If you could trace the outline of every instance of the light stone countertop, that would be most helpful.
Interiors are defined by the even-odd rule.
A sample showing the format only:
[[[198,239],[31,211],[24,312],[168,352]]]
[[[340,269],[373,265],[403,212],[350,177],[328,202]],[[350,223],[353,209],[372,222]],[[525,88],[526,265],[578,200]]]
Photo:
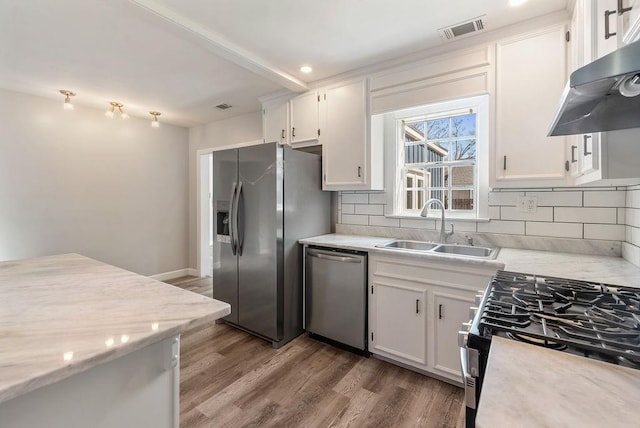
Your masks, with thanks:
[[[230,305],[76,254],[67,254],[0,263],[0,403],[86,370],[170,337],[197,325],[213,321],[230,313]]]
[[[501,248],[496,260],[486,260],[443,255],[434,253],[424,253],[418,254],[403,250],[377,248],[376,246],[393,240],[393,238],[355,235],[330,234],[303,239],[299,243],[345,249],[382,253],[390,255],[401,255],[432,260],[439,260],[445,263],[459,263],[463,259],[465,263],[483,266],[492,266],[498,269],[558,277],[602,282],[615,285],[640,286],[640,268],[619,257],[574,254],[546,251],[506,248]]]
[[[494,336],[492,340],[485,378],[476,417],[476,428],[519,427],[523,428],[602,427],[627,427],[638,426],[640,415],[638,400],[640,396],[640,370],[620,366]]]

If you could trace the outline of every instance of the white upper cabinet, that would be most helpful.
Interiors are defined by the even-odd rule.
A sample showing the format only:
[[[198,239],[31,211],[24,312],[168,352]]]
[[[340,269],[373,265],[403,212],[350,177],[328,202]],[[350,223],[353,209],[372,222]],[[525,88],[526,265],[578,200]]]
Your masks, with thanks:
[[[323,91],[321,112],[326,120],[320,125],[323,132],[321,138],[323,149],[323,168],[324,172],[323,189],[328,190],[382,190],[384,181],[383,172],[382,141],[371,137],[371,122],[368,103],[369,95],[367,78],[359,80],[328,87]]]
[[[319,126],[319,106],[320,100],[317,91],[309,91],[290,99],[290,123],[291,127],[290,134],[290,144],[297,145],[304,143],[304,145],[315,144],[319,142],[320,127]]]
[[[566,30],[564,25],[558,25],[498,42],[496,54],[496,118],[495,153],[492,178],[492,187],[527,186],[549,186],[566,184],[565,156],[566,144],[566,137],[546,137],[566,82],[567,54]]]
[[[589,9],[589,6],[594,9],[594,13],[595,29],[592,42],[595,46],[595,59],[599,58],[612,52],[617,49],[618,45],[618,0],[598,0],[587,2],[585,9]],[[591,61],[585,61],[586,64]]]
[[[263,137],[265,143],[277,142],[281,144],[288,144],[289,140],[289,123],[289,103],[285,100],[273,100],[263,103]]]

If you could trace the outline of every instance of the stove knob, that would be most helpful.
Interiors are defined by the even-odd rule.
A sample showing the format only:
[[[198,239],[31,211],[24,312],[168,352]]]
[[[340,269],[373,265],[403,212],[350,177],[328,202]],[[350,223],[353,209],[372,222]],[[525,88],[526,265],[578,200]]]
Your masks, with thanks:
[[[468,332],[464,331],[459,331],[458,334],[458,346],[462,348],[466,348],[467,347],[468,337]]]
[[[476,314],[478,311],[478,307],[470,307],[469,311],[469,315],[472,319],[475,318]]]
[[[481,303],[483,296],[482,294],[478,294],[476,295],[475,296],[475,305],[479,306]]]

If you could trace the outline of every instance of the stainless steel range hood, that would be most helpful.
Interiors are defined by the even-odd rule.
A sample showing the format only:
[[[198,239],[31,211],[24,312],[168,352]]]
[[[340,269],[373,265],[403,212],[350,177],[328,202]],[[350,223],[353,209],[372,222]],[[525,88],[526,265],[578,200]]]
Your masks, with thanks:
[[[561,103],[548,136],[569,135],[640,127],[640,41],[635,41],[573,72],[561,97]]]

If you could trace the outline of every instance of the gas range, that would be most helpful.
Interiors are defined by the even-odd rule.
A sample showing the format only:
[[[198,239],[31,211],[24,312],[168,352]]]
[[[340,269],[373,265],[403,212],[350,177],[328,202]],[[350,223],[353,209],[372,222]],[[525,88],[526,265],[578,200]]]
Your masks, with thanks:
[[[492,336],[499,336],[528,343],[634,368],[640,368],[640,288],[607,285],[602,283],[504,271],[499,271],[492,279],[484,294],[477,296],[478,309],[473,308],[474,316],[468,331],[460,331],[461,359],[464,374],[467,427],[474,427],[476,406],[480,396]]]

